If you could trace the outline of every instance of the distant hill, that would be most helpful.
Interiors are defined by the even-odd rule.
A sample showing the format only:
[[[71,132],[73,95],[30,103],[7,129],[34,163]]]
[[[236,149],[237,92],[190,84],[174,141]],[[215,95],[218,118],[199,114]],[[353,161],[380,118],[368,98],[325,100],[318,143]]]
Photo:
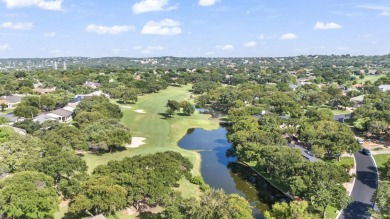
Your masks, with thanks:
[[[0,70],[18,70],[41,69],[55,69],[59,70],[85,68],[126,68],[130,67],[155,68],[188,68],[211,67],[239,67],[250,66],[273,67],[277,66],[290,67],[313,67],[317,66],[342,67],[361,67],[388,68],[390,65],[390,55],[374,56],[352,56],[348,55],[313,55],[289,57],[259,57],[225,58],[221,57],[216,58],[200,57],[161,57],[139,58],[113,57],[92,58],[86,57],[68,57],[46,58],[16,58],[0,59]]]

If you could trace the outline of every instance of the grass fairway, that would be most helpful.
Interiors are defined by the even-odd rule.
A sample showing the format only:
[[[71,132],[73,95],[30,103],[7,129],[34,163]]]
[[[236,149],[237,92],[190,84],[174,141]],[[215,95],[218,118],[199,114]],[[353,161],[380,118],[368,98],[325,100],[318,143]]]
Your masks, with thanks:
[[[384,169],[384,163],[388,160],[390,159],[390,154],[379,154],[377,155],[373,155],[374,158],[378,168],[379,173],[379,177],[383,176],[385,170]]]
[[[367,81],[372,81],[370,82],[374,83],[380,78],[384,76],[382,75],[368,75],[363,79],[357,78],[357,80],[355,80],[359,83],[360,83],[364,84]]]
[[[111,160],[118,160],[130,156],[160,152],[170,150],[179,152],[186,157],[194,164],[193,175],[200,175],[200,155],[195,152],[182,149],[178,147],[177,143],[186,133],[189,128],[194,128],[198,127],[211,130],[218,127],[218,123],[209,119],[209,115],[200,114],[196,112],[191,116],[174,115],[174,118],[166,119],[160,114],[166,111],[165,106],[168,100],[174,100],[179,101],[186,100],[190,100],[191,93],[189,91],[192,85],[187,85],[180,87],[171,87],[158,93],[149,94],[139,97],[138,103],[128,106],[132,107],[121,107],[124,115],[121,121],[131,129],[132,136],[137,137],[142,137],[146,138],[145,143],[138,148],[128,149],[121,152],[109,153],[101,155],[86,154],[84,158],[87,163],[89,172],[99,165],[104,164]],[[143,110],[145,113],[136,112],[136,110]]]

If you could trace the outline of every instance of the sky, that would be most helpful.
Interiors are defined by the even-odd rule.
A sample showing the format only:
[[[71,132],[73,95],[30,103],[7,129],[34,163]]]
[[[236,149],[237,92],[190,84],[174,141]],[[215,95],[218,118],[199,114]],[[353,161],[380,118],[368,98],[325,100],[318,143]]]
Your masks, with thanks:
[[[189,57],[277,57],[303,55],[321,55],[340,54],[363,55],[382,55],[390,53],[390,0],[384,0],[0,0],[0,58],[19,58],[79,56],[94,57],[110,57],[114,56],[131,57],[149,57],[166,56]]]

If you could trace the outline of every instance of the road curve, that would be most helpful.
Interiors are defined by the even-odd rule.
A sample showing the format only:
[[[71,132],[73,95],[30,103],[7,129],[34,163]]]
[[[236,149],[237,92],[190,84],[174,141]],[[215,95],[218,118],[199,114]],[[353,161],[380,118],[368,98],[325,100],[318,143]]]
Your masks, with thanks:
[[[370,214],[368,212],[373,206],[374,203],[371,200],[372,197],[377,188],[377,170],[371,156],[365,155],[359,151],[354,155],[356,162],[356,172],[357,176],[355,182],[351,195],[352,201],[342,212],[338,219],[365,219],[370,218]]]

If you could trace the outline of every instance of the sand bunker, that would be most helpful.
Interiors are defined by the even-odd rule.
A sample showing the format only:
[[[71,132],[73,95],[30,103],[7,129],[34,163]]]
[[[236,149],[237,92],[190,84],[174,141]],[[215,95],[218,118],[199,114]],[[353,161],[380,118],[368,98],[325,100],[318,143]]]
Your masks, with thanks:
[[[125,146],[128,148],[136,148],[146,143],[144,142],[146,139],[142,137],[132,137],[132,143]]]
[[[143,113],[141,114],[145,113],[145,111],[141,109],[137,110],[135,110],[135,112],[139,113]]]

